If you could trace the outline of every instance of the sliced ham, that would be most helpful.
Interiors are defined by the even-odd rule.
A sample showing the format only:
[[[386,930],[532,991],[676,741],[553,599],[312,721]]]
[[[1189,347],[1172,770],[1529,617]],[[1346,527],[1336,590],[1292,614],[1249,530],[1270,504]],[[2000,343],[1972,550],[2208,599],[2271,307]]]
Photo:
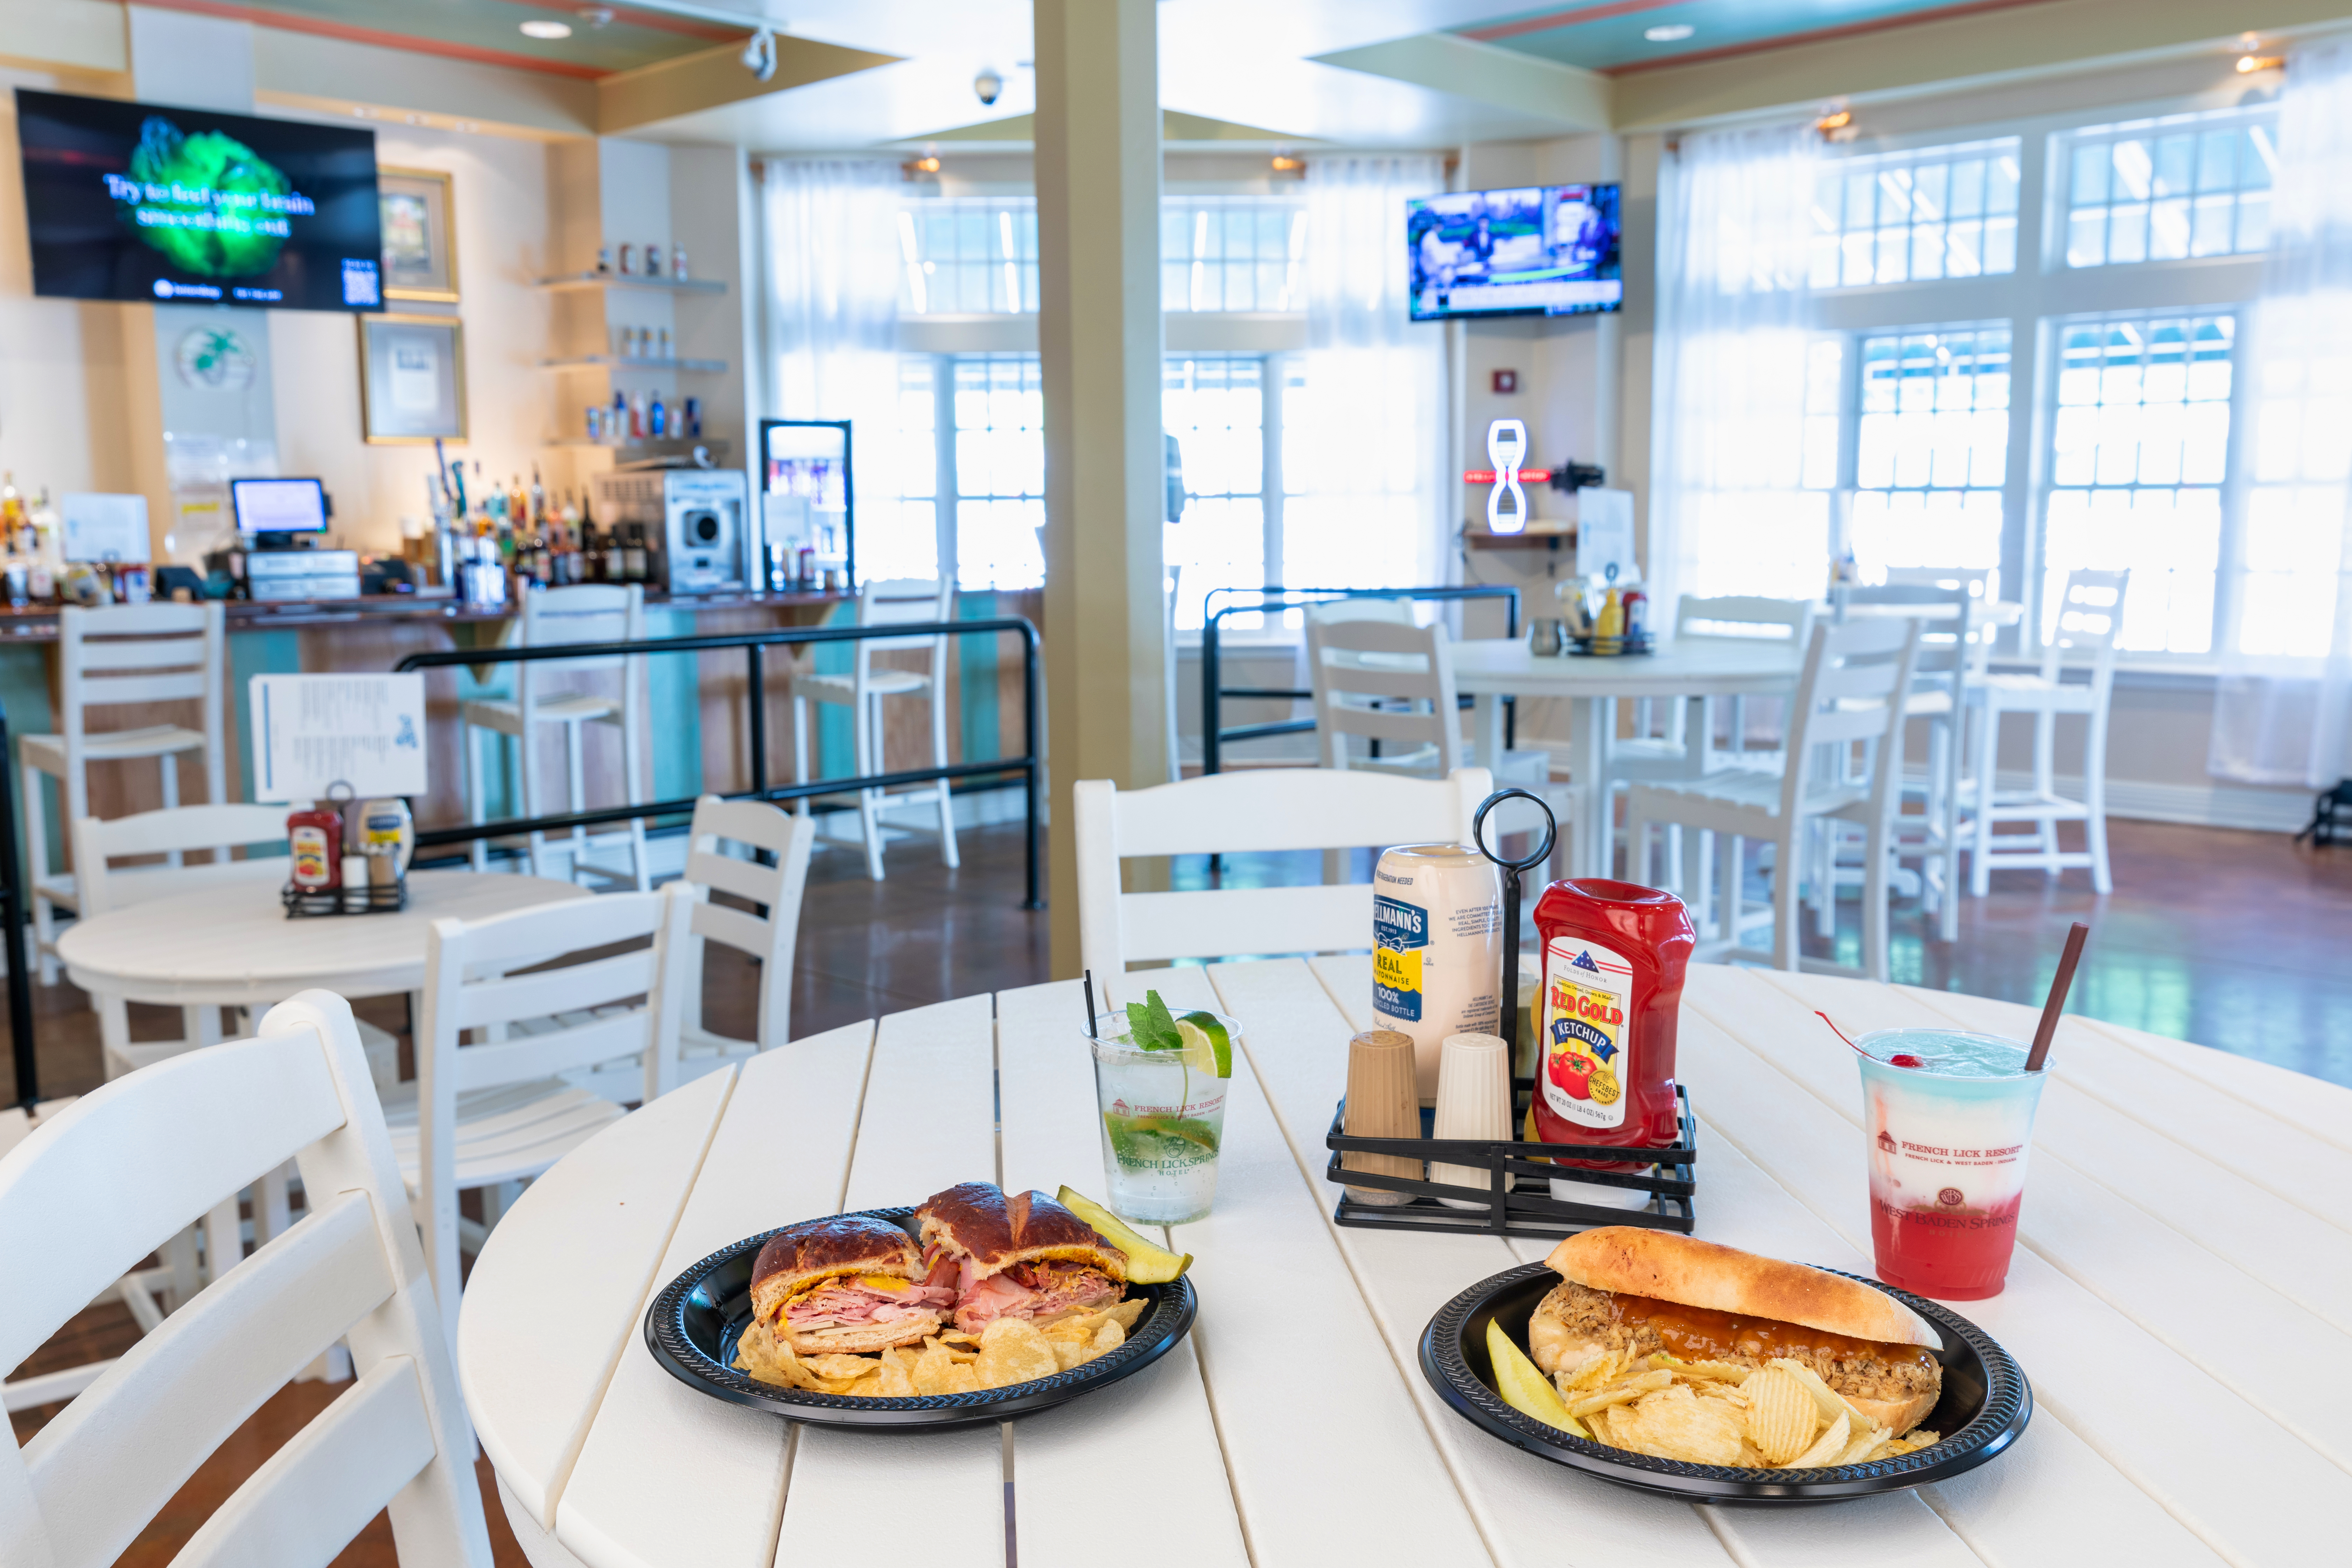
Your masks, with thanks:
[[[975,1335],[998,1317],[1012,1317],[1044,1321],[1112,1304],[1123,1296],[1123,1288],[1098,1271],[1077,1264],[1018,1264],[1003,1272],[965,1286],[956,1299],[955,1327]],[[968,1282],[975,1266],[966,1261],[961,1278]]]
[[[867,1287],[854,1278],[844,1277],[830,1280],[791,1302],[784,1310],[787,1328],[803,1333],[831,1328],[892,1322],[919,1316],[937,1317],[955,1302],[955,1293],[950,1287],[911,1284],[900,1290],[884,1290]]]

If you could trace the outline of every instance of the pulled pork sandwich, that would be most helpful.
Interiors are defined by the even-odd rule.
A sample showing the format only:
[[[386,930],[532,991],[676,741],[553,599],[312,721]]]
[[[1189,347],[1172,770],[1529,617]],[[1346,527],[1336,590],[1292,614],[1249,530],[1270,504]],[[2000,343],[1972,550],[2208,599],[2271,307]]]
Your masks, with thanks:
[[[1552,1375],[1612,1351],[1639,1356],[1663,1352],[1684,1360],[1759,1369],[1778,1358],[1800,1362],[1863,1414],[1899,1436],[1911,1430],[1936,1406],[1941,1389],[1940,1337],[1927,1321],[1894,1298],[1852,1279],[1670,1233],[1616,1226],[1588,1231],[1561,1241],[1546,1260],[1565,1279],[1537,1306],[1528,1331],[1533,1362]]]
[[[1036,1190],[1010,1195],[992,1184],[967,1182],[937,1194],[916,1211],[927,1286],[952,1288],[954,1327],[975,1335],[999,1318],[1024,1319],[1039,1324],[1114,1305],[1125,1295],[1127,1257],[1055,1200]]]
[[[951,1289],[927,1285],[919,1254],[904,1230],[885,1221],[858,1215],[839,1215],[786,1227],[769,1239],[754,1261],[751,1288],[754,1318],[798,1354],[858,1353],[918,1343],[939,1331],[955,1298]]]

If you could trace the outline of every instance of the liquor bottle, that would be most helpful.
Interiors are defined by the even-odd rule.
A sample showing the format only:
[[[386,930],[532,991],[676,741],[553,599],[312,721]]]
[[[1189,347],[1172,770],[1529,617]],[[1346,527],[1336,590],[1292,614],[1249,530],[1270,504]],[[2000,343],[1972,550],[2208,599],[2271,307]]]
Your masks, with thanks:
[[[23,497],[14,481],[13,472],[0,473],[0,541],[5,541],[5,548],[13,553],[19,549],[19,535],[26,527],[27,521]]]
[[[509,491],[509,516],[517,530],[526,530],[533,518],[528,493],[518,472],[512,477]]]
[[[626,540],[623,551],[623,581],[641,584],[647,578],[647,555],[644,523],[633,521],[627,526]]]
[[[651,396],[647,417],[647,433],[651,438],[658,440],[666,437],[667,421],[667,409],[660,394],[656,391]]]
[[[534,462],[529,493],[530,513],[535,524],[543,526],[549,518],[548,496],[537,466]]]

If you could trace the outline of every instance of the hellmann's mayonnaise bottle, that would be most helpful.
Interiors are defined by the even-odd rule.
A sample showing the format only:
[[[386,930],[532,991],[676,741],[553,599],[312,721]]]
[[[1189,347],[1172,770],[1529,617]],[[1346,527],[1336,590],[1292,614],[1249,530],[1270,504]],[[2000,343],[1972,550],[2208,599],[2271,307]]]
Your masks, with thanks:
[[[1373,889],[1374,1007],[1384,1026],[1410,1035],[1414,1042],[1418,1094],[1423,1104],[1435,1103],[1442,1042],[1450,1035],[1495,1032],[1499,1019],[1500,886],[1498,868],[1472,846],[1432,843],[1387,848],[1377,864]]]

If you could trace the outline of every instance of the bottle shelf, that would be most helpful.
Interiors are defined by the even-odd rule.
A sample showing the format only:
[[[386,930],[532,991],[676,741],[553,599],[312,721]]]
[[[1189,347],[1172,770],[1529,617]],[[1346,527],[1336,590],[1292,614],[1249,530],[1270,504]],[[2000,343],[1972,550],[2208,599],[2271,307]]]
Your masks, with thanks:
[[[618,459],[690,456],[694,448],[702,447],[715,461],[724,462],[730,444],[724,438],[704,437],[664,437],[618,443],[590,440],[584,437],[569,437],[551,440],[544,444],[549,447],[569,449],[600,449],[613,452]]]
[[[543,277],[536,279],[536,287],[545,290],[564,290],[600,288],[617,288],[673,294],[724,295],[729,286],[722,280],[689,278],[686,279],[588,271]]]
[[[706,374],[725,374],[729,367],[726,361],[691,359],[604,355],[601,354],[555,359],[544,359],[540,362],[541,369],[584,369],[589,368],[663,370]]]

